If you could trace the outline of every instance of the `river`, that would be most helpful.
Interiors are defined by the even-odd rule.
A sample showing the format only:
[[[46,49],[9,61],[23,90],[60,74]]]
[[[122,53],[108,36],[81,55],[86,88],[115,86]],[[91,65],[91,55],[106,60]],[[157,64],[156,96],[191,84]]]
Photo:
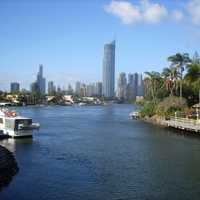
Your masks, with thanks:
[[[32,107],[16,108],[20,113],[26,116],[32,117],[35,121],[41,123],[40,131],[35,133],[32,139],[17,139],[19,140],[7,139],[0,142],[0,144],[14,152],[19,168],[19,173],[15,176],[10,184],[0,192],[0,199],[5,200],[98,200],[140,200],[144,199],[149,200],[175,199],[179,200],[192,199],[200,199],[200,139],[197,137],[190,137],[177,133],[176,131],[162,128],[140,121],[133,121],[128,118],[128,114],[135,109],[133,105],[111,105],[110,106],[68,107],[55,106],[49,107]]]

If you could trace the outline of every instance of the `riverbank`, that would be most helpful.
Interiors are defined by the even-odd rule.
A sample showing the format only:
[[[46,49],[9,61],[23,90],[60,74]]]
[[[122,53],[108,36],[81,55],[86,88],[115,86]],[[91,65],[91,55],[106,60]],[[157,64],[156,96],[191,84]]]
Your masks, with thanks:
[[[8,150],[5,147],[1,146],[0,147],[0,190],[4,187],[8,185],[11,181],[13,177],[14,176],[16,175],[19,169],[17,163],[13,154]]]
[[[172,128],[178,131],[182,131],[181,132],[197,135],[195,134],[200,133],[200,125],[199,121],[195,120],[188,119],[184,118],[172,118],[169,120],[167,120],[158,116],[154,116],[150,118],[149,117],[141,118],[144,122],[150,123],[155,125],[158,126],[165,128]]]
[[[164,118],[154,115],[155,116],[149,117],[139,118],[142,120],[148,123],[149,123],[163,127],[168,127],[167,122]]]

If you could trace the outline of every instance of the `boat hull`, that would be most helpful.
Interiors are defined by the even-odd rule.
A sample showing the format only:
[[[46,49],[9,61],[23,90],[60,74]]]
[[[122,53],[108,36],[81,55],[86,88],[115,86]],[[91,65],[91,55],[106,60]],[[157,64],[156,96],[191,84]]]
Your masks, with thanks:
[[[10,136],[8,137],[16,138],[31,137],[32,137],[33,131],[34,130],[20,130],[16,131],[12,130],[4,130],[4,132],[3,130],[4,134]]]

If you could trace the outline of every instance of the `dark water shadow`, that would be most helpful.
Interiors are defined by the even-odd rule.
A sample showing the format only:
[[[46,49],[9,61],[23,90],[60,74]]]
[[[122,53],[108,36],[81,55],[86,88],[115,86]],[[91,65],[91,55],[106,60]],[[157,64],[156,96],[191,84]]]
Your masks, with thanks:
[[[13,177],[18,173],[19,169],[17,163],[13,154],[13,153],[6,149],[5,147],[1,146],[0,147],[0,190],[2,190],[2,188],[8,186],[10,182],[11,182]]]

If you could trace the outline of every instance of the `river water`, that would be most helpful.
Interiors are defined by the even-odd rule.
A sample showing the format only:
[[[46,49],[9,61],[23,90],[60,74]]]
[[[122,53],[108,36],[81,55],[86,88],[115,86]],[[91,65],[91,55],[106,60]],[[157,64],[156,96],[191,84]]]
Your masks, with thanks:
[[[35,133],[33,139],[21,139],[15,140],[11,139],[0,141],[0,144],[5,146],[15,154],[20,170],[9,185],[0,192],[0,199],[5,200],[120,200],[142,200],[140,199],[152,200],[173,199],[182,200],[186,199],[191,200],[200,199],[200,139],[197,137],[189,137],[181,134],[177,134],[176,131],[157,127],[140,121],[135,121],[128,119],[128,114],[135,108],[131,105],[112,105],[101,107],[33,107],[17,108],[20,113],[33,119],[41,124],[41,129]]]

